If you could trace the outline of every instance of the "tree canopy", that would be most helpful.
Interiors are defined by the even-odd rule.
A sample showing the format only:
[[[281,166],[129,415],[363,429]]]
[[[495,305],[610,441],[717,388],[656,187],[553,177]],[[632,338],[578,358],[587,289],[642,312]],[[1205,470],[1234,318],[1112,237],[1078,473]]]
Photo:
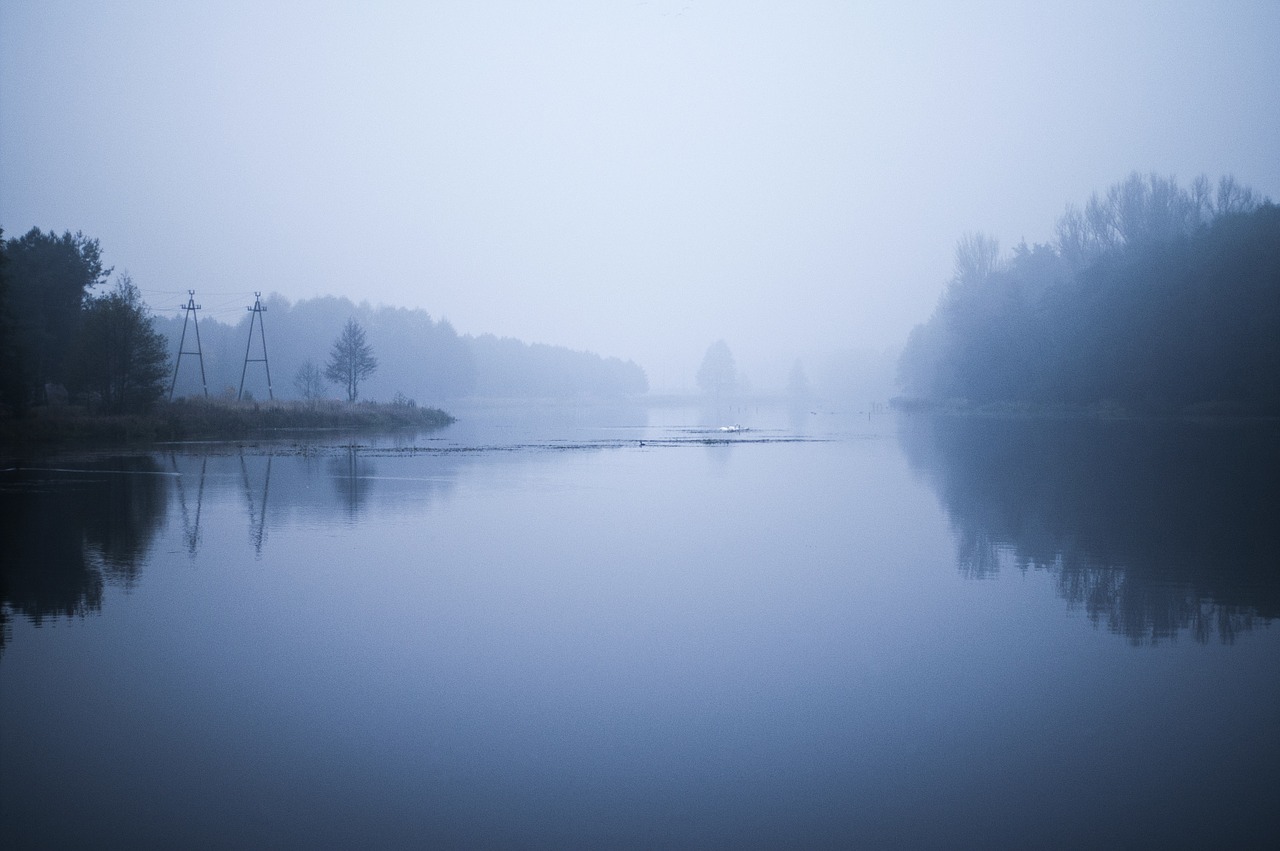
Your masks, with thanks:
[[[8,279],[8,259],[7,244],[0,229],[0,409],[23,410],[29,398],[29,378],[25,362],[25,355],[19,343],[10,297],[10,287]]]
[[[1193,410],[1280,412],[1280,221],[1280,209],[1225,177],[1212,193],[1205,178],[1182,190],[1172,179],[1134,175],[1078,210],[1070,207],[1059,222],[1055,244],[1019,245],[1004,262],[985,262],[995,241],[983,238],[982,262],[973,262],[974,240],[961,241],[954,275],[930,320],[914,329],[899,363],[899,381],[910,398],[1078,405],[1117,405],[1133,411],[1166,412]]]
[[[128,275],[120,275],[113,291],[96,297],[90,291],[107,280],[112,270],[103,266],[100,243],[78,232],[59,235],[34,228],[20,238],[0,241],[0,399],[10,411],[21,412],[49,386],[64,385],[75,399],[110,413],[145,410],[162,392],[161,382],[167,371],[166,341],[155,329],[140,294]]]
[[[150,315],[129,275],[122,275],[112,292],[87,300],[73,348],[69,376],[73,388],[86,395],[108,412],[117,413],[146,410],[164,393],[163,380],[168,374],[168,358],[165,338],[151,326]]]
[[[98,240],[68,231],[60,235],[33,228],[24,235],[7,241],[4,273],[10,310],[14,320],[16,345],[22,350],[27,382],[33,389],[49,382],[62,383],[66,381],[67,360],[77,328],[81,309],[90,290],[108,279],[112,269],[103,266]]]

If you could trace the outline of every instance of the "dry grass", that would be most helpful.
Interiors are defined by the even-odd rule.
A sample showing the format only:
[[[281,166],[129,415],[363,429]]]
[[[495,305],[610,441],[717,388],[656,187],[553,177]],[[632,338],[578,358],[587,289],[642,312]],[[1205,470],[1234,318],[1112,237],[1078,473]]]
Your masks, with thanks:
[[[385,404],[366,402],[352,405],[338,402],[247,402],[181,399],[171,403],[158,403],[148,414],[98,415],[74,406],[36,408],[26,417],[0,419],[0,446],[16,448],[90,444],[115,445],[191,439],[239,439],[291,432],[342,431],[366,433],[440,427],[453,422],[453,417],[441,410],[408,403]]]

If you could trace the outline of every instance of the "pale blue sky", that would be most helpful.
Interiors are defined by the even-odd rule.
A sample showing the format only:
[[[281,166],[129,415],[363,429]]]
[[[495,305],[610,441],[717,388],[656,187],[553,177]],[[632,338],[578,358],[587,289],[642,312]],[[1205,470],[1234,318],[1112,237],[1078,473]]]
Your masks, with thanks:
[[[1274,199],[1280,196],[1280,2],[922,4],[685,2],[583,3],[0,2],[0,224],[11,237],[32,227],[80,230],[101,240],[108,262],[131,273],[158,308],[178,303],[164,291],[279,292],[293,299],[328,293],[427,310],[467,333],[491,332],[634,358],[658,388],[689,385],[707,344],[724,337],[756,384],[782,383],[793,360],[847,347],[895,348],[930,311],[947,277],[955,240],[967,230],[987,230],[1006,244],[1048,239],[1062,207],[1139,170],[1191,177],[1229,173]]]

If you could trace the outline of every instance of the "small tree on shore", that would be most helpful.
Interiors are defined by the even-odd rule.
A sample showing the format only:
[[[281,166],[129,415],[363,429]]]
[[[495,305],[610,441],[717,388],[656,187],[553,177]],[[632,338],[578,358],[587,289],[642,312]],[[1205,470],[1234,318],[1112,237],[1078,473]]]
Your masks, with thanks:
[[[378,364],[367,341],[363,328],[353,319],[348,319],[341,333],[333,345],[324,375],[328,380],[345,388],[348,402],[355,402],[358,397],[359,383],[376,371]]]

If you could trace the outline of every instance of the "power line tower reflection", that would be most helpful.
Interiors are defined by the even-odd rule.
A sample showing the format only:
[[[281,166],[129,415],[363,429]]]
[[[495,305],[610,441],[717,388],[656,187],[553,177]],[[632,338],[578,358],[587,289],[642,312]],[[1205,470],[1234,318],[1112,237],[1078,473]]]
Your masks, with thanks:
[[[256,555],[260,558],[265,538],[265,524],[269,486],[271,475],[272,455],[267,455],[260,500],[255,500],[245,459],[243,452],[240,453],[240,462],[244,491],[249,514],[250,526],[250,540],[254,546]]]
[[[179,471],[175,454],[171,453],[171,464],[175,473],[183,526],[183,535],[190,556],[194,557],[197,553],[201,537],[200,525],[203,494],[207,470],[208,456],[202,456],[200,475],[195,501],[194,519],[191,518],[188,506],[183,474]]]

